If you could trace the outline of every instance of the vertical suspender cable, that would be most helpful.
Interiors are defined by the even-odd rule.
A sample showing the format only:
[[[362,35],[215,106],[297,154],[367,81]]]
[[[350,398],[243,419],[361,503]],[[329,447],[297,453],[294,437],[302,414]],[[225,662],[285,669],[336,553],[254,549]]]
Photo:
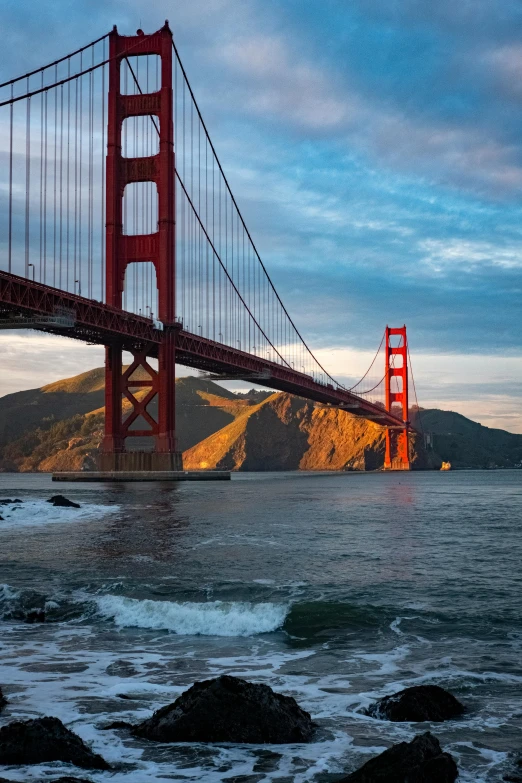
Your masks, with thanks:
[[[10,274],[12,270],[12,220],[13,200],[12,196],[13,184],[13,105],[11,102],[10,109],[10,130],[9,153],[9,194],[8,217],[8,270]],[[13,84],[11,84],[11,97],[13,97]]]

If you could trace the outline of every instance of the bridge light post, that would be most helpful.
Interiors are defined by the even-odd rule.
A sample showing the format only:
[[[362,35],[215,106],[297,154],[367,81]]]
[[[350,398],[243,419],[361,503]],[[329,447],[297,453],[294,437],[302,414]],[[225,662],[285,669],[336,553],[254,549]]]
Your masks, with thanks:
[[[78,285],[78,295],[81,296],[81,281],[79,280],[75,280],[75,287],[77,283]]]
[[[31,263],[29,263],[28,266],[28,268],[31,268],[32,266],[32,277],[33,283],[35,280],[35,265]]]

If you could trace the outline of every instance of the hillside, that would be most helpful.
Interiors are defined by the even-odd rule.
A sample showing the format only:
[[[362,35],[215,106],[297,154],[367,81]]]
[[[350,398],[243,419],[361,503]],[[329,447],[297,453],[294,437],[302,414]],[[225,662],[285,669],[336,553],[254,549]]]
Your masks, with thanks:
[[[384,430],[375,424],[353,417],[347,412],[324,407],[287,394],[253,390],[237,395],[212,382],[193,377],[183,377],[176,380],[177,408],[176,423],[179,446],[184,453],[184,462],[187,469],[274,470],[374,470],[382,468],[384,452]],[[94,468],[103,433],[103,368],[98,369],[33,390],[8,395],[0,399],[0,471],[50,471]],[[425,451],[422,436],[411,435],[412,462],[417,469],[439,468],[442,460],[451,462],[454,467],[512,467],[522,464],[522,436],[485,427],[456,413],[434,409],[411,412],[432,439],[432,447]],[[133,446],[142,447],[137,438]]]
[[[46,471],[92,467],[103,435],[104,372],[102,367],[34,390],[10,394],[0,399],[0,470],[5,471]],[[214,383],[193,377],[183,377],[176,380],[177,407],[176,423],[179,448],[184,451],[228,424],[244,409],[252,404],[247,396],[237,396]],[[155,407],[151,404],[151,413],[155,415]],[[124,411],[130,404],[124,400]],[[144,395],[143,390],[135,395]]]
[[[510,433],[503,430],[486,427],[455,412],[436,409],[429,409],[418,412],[423,430],[432,434],[433,450],[442,460],[451,462],[454,468],[477,467],[481,468],[504,467],[511,467],[522,464],[522,435]],[[413,424],[417,420],[413,416]]]

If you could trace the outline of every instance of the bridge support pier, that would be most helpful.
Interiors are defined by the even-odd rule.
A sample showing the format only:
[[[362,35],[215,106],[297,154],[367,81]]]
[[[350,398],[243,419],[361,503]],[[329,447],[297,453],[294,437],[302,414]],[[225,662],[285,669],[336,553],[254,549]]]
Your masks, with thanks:
[[[403,429],[388,428],[386,432],[386,438],[384,470],[396,470],[407,471],[411,469],[409,453],[409,413],[408,390],[408,350],[406,325],[400,328],[392,328],[386,327],[385,334],[385,379],[386,409],[391,412],[395,403],[401,406],[402,418],[406,425]],[[398,346],[392,346],[392,339],[395,336],[400,338]]]

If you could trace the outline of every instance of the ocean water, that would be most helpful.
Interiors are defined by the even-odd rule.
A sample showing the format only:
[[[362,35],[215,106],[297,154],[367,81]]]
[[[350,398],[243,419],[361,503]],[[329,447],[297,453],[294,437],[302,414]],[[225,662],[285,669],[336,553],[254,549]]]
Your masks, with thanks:
[[[390,745],[430,728],[458,762],[462,781],[500,781],[522,748],[522,471],[440,473],[315,475],[297,474],[247,474],[234,476],[232,482],[134,485],[53,484],[46,475],[0,475],[0,497],[23,501],[0,506],[0,682],[9,700],[0,723],[44,715],[56,715],[116,767],[116,772],[87,774],[93,782],[142,783],[159,780],[302,783],[327,783],[354,769]],[[155,744],[101,728],[111,720],[139,721],[173,700],[193,682],[225,673],[237,675],[294,696],[318,724],[314,743],[282,746]],[[379,696],[419,683],[436,683],[451,690],[469,709],[461,719],[441,724],[395,724],[366,717],[360,712]],[[58,763],[29,767],[0,767],[0,775],[14,781],[53,780],[75,769]],[[81,509],[56,509],[44,501],[58,491],[81,503]],[[23,622],[30,609],[45,607],[46,623]]]

